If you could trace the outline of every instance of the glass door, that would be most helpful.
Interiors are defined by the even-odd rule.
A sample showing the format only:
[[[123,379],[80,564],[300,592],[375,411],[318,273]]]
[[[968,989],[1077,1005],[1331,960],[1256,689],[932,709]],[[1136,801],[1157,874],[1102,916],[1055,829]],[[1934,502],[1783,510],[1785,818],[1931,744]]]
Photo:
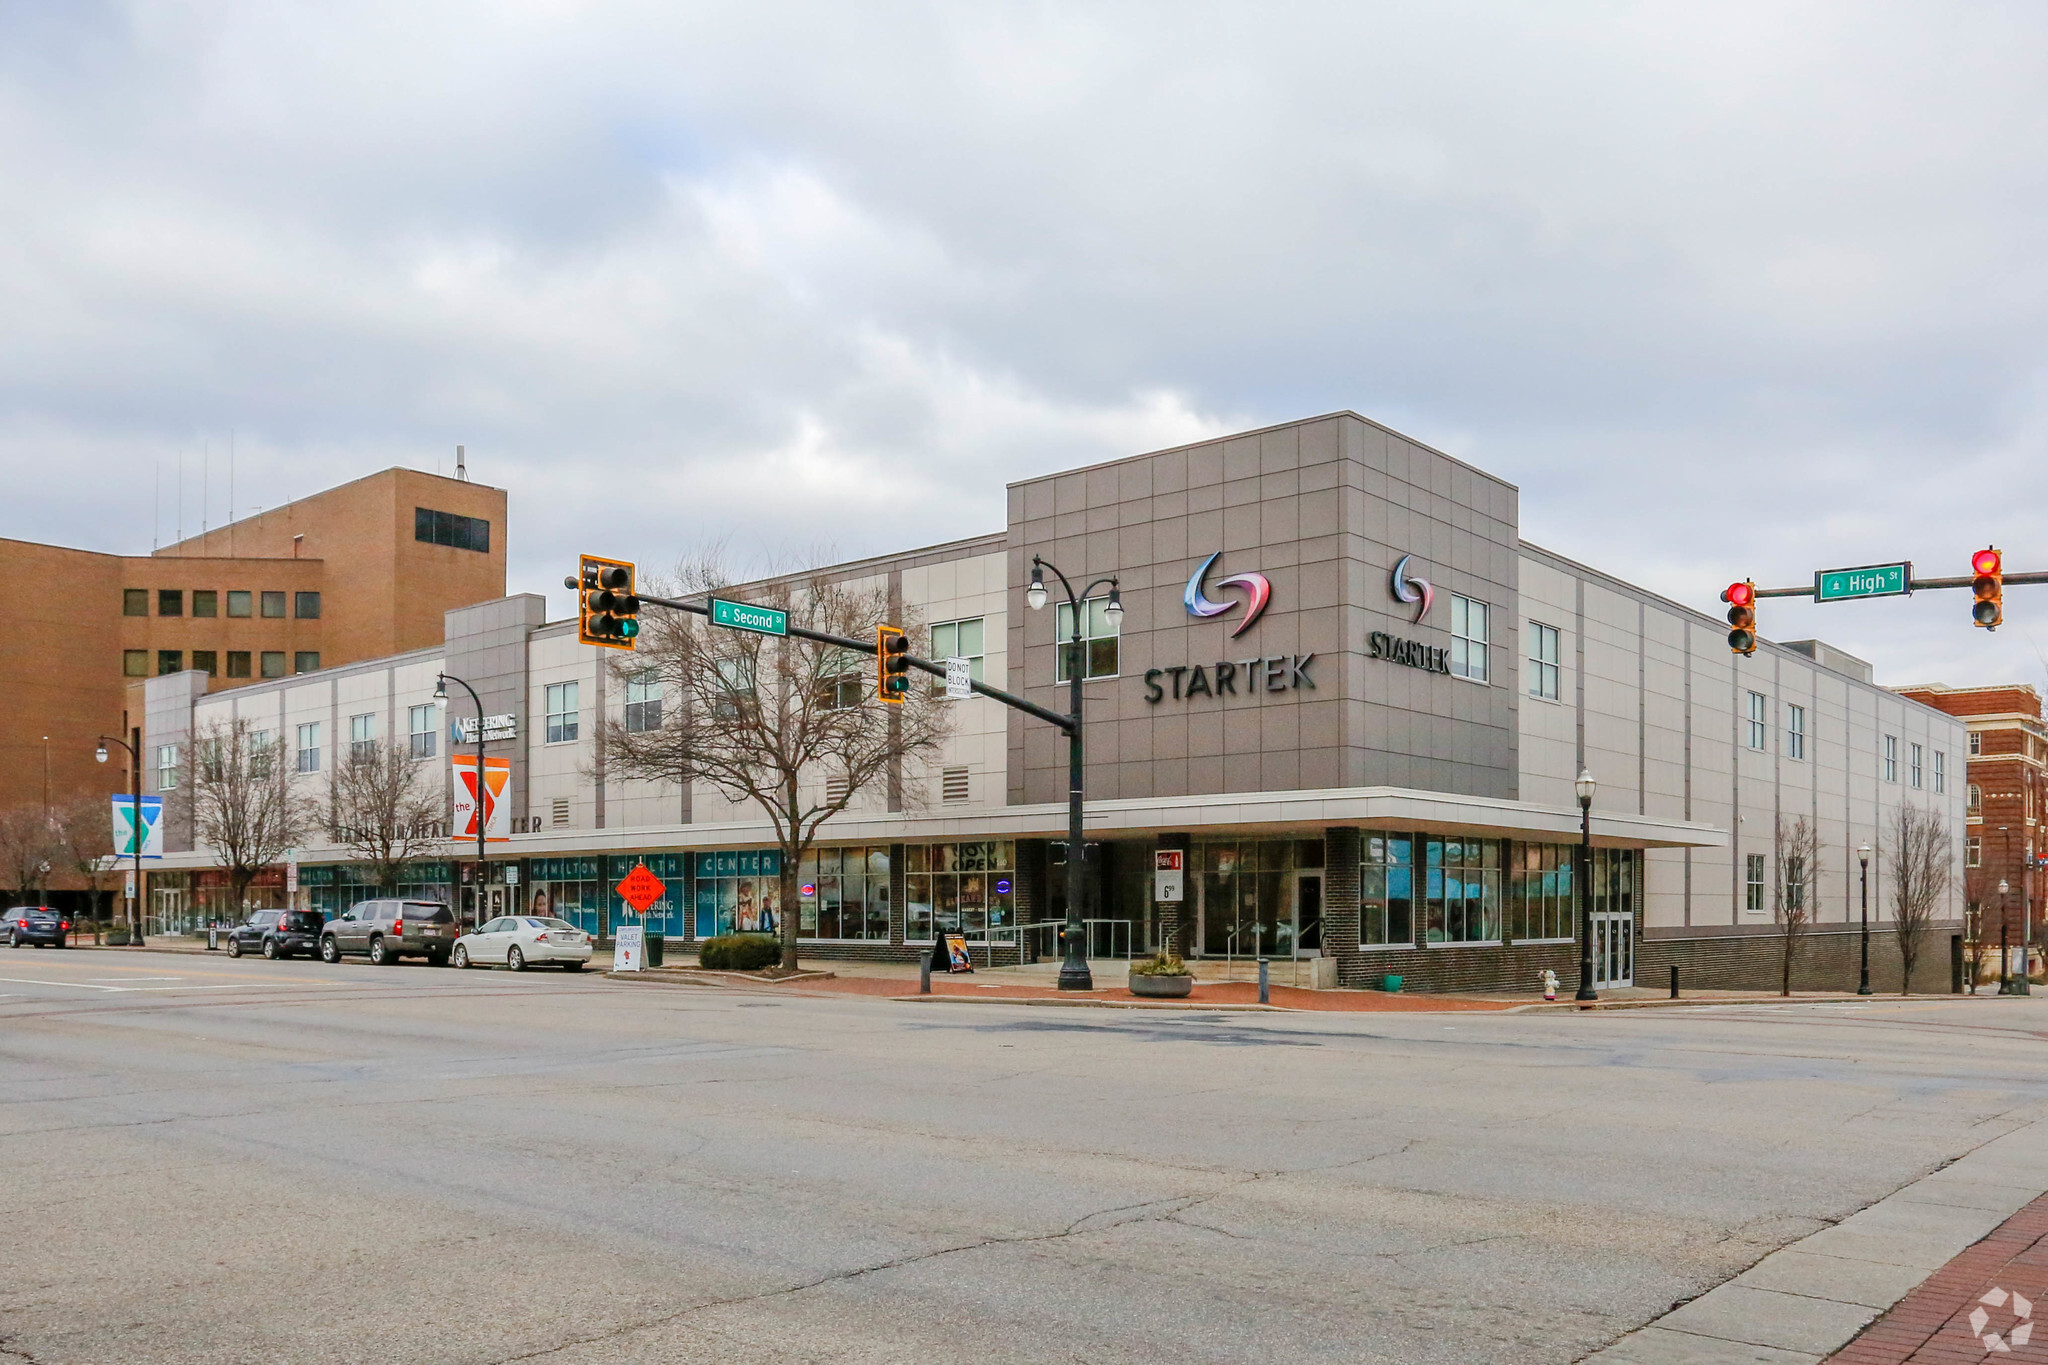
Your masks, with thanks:
[[[1293,946],[1304,953],[1320,951],[1320,924],[1322,908],[1323,873],[1319,870],[1297,872],[1295,879]]]
[[[1633,914],[1628,912],[1597,912],[1592,915],[1595,987],[1624,987],[1633,985]]]

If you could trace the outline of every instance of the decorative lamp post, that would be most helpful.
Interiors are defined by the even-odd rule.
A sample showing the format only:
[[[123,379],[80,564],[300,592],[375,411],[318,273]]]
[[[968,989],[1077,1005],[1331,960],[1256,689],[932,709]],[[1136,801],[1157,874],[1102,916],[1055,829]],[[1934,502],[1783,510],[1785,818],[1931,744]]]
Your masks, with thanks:
[[[113,743],[127,751],[131,759],[131,809],[134,892],[131,903],[130,943],[137,946],[142,944],[141,915],[143,893],[142,852],[145,836],[140,804],[141,766],[140,728],[131,731],[133,743],[108,736],[100,736],[95,752],[96,761],[103,764],[109,760],[108,744]]]
[[[1577,878],[1581,944],[1579,978],[1576,1000],[1583,1003],[1599,999],[1594,984],[1594,965],[1591,918],[1592,850],[1590,831],[1590,809],[1597,785],[1589,770],[1583,770],[1574,784],[1581,811],[1582,821],[1579,874]]]
[[[1860,966],[1858,995],[1870,995],[1869,957],[1870,935],[1868,909],[1868,869],[1873,847],[1866,843],[1857,848],[1860,868],[1861,912]]]
[[[1070,650],[1069,766],[1070,774],[1066,876],[1066,914],[1063,928],[1064,952],[1058,978],[1059,990],[1093,990],[1092,976],[1087,962],[1083,913],[1085,845],[1083,827],[1083,683],[1087,670],[1083,614],[1090,592],[1106,585],[1110,592],[1103,612],[1115,626],[1123,613],[1117,577],[1098,578],[1077,594],[1060,569],[1035,554],[1026,600],[1032,611],[1043,610],[1049,597],[1044,575],[1049,569],[1060,582],[1070,610],[1072,630],[1066,648]]]
[[[2010,884],[2002,878],[1997,888],[2000,896],[2001,934],[2000,994],[2013,994],[2014,990],[2010,975],[2009,924],[2007,918],[2007,906],[2006,899]]]
[[[486,837],[485,734],[484,714],[480,698],[473,687],[463,679],[439,673],[433,698],[445,718],[448,698],[445,686],[452,681],[469,693],[476,708],[477,728],[476,734],[475,811],[478,855],[475,900],[476,924],[482,924],[485,903]]]

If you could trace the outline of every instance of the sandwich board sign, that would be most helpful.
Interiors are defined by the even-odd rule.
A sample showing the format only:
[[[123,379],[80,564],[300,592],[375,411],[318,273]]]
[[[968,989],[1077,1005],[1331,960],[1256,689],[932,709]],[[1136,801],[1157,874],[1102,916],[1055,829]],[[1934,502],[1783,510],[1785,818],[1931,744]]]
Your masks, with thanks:
[[[612,970],[616,972],[643,970],[644,932],[641,925],[621,925],[614,928],[614,958]]]

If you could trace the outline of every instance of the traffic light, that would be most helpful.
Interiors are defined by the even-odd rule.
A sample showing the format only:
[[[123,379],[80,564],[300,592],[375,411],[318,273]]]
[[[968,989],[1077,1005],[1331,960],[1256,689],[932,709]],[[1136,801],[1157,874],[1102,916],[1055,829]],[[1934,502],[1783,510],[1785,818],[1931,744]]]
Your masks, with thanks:
[[[877,694],[884,703],[901,704],[906,700],[909,690],[908,642],[904,630],[892,625],[878,625],[876,629],[877,663]]]
[[[1976,552],[1972,557],[1974,602],[1972,610],[1973,621],[1976,626],[1994,630],[2002,623],[2002,555],[1994,546]]]
[[[639,629],[638,616],[640,603],[635,591],[635,570],[633,564],[584,554],[580,559],[577,582],[579,597],[578,639],[580,643],[632,651]]]
[[[1753,655],[1756,648],[1756,592],[1753,581],[1744,581],[1729,585],[1720,598],[1731,605],[1726,617],[1732,627],[1727,638],[1731,651],[1746,656]]]

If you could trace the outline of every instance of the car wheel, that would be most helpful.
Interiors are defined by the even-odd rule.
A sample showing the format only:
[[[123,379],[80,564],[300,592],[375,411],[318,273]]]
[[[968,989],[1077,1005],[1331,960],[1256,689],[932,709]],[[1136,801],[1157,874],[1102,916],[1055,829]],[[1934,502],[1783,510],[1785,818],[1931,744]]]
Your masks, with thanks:
[[[584,966],[584,962],[571,960],[561,964],[565,971],[570,972],[578,972],[582,970]]]
[[[374,965],[388,965],[395,960],[395,955],[387,951],[385,939],[381,936],[376,936],[371,939],[369,947],[369,960]]]
[[[242,954],[242,947],[238,939],[230,938],[226,945],[227,956],[231,958],[239,958]]]
[[[515,945],[508,949],[507,966],[513,972],[523,971],[526,966],[525,959],[520,949]]]
[[[330,964],[338,963],[340,959],[340,954],[337,940],[332,936],[326,936],[321,939],[320,954],[323,960]]]
[[[453,949],[452,962],[453,968],[467,970],[471,965],[470,957],[466,946],[458,945]]]
[[[275,939],[266,939],[262,948],[262,956],[267,960],[275,960],[280,956]]]
[[[18,950],[22,945],[22,939],[18,932],[11,934],[11,947]]]

